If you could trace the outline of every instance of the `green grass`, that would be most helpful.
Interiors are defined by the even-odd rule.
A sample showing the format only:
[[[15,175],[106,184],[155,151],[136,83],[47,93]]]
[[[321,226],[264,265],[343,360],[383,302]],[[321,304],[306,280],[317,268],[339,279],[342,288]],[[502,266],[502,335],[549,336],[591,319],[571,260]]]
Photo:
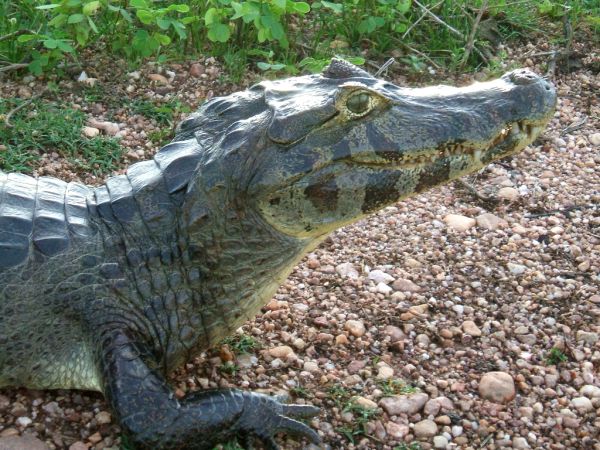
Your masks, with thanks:
[[[417,442],[413,442],[409,444],[403,443],[398,446],[395,446],[393,450],[422,450],[422,446]]]
[[[124,152],[117,139],[98,136],[90,139],[83,136],[82,131],[86,118],[83,112],[59,105],[53,105],[37,100],[15,113],[11,118],[12,127],[5,126],[3,122],[6,114],[21,103],[21,99],[0,99],[0,143],[6,146],[6,150],[0,152],[0,169],[9,172],[30,172],[39,166],[42,154],[56,152],[70,163],[76,171],[98,175],[104,175],[113,171]]]
[[[176,118],[176,114],[183,113],[188,113],[192,110],[187,106],[176,100],[172,100],[162,103],[156,103],[145,100],[139,100],[135,99],[128,105],[132,113],[142,115],[147,118],[155,120],[160,125],[172,125]]]
[[[342,427],[337,428],[337,431],[344,435],[351,443],[355,443],[355,439],[360,436],[368,436],[366,428],[367,423],[373,420],[381,415],[381,410],[374,408],[368,408],[357,403],[351,400],[344,406],[343,411],[345,413],[349,412],[353,414],[354,418],[353,422]]]
[[[566,354],[561,350],[555,347],[554,346],[546,355],[545,360],[548,365],[557,365],[563,362],[569,361],[568,360],[568,358]]]
[[[396,395],[409,394],[419,392],[419,389],[409,384],[406,384],[403,380],[393,379],[388,379],[386,380],[378,380],[376,383],[380,390],[383,392],[384,396],[391,396]]]
[[[261,346],[259,342],[251,336],[243,334],[235,334],[224,339],[221,343],[223,345],[228,345],[231,350],[236,354],[243,354],[250,353],[256,349],[260,348]]]

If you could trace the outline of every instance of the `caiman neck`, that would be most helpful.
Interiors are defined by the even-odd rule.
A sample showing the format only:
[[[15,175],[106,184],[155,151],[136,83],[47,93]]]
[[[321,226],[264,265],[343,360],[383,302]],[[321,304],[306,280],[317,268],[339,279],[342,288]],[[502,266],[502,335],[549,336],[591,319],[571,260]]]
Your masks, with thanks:
[[[209,345],[213,345],[236,330],[246,321],[252,319],[271,298],[302,257],[318,244],[318,240],[292,237],[278,231],[263,220],[259,213],[249,207],[249,202],[237,201],[224,202],[225,207],[217,208],[209,207],[210,195],[204,196],[194,195],[194,205],[184,205],[184,224],[188,220],[188,227],[185,231],[189,244],[191,264],[199,269],[201,276],[206,282],[202,283],[203,313],[204,324],[209,324],[207,331]]]

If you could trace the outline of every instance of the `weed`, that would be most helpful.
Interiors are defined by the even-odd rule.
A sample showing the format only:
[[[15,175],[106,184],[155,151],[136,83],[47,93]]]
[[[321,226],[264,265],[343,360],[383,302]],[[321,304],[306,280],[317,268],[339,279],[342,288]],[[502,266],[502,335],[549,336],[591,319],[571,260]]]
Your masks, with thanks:
[[[89,139],[82,136],[82,130],[85,120],[85,114],[80,111],[36,101],[31,105],[17,112],[11,119],[13,127],[0,127],[0,141],[8,148],[0,154],[0,168],[7,171],[30,172],[37,167],[43,153],[56,152],[80,171],[97,175],[107,174],[116,169],[116,165],[124,151],[116,139],[98,136]],[[0,118],[16,105],[20,104],[21,100],[17,99],[0,100]]]
[[[552,365],[557,365],[568,360],[567,356],[563,351],[558,348],[554,347],[547,354],[545,359],[547,364]]]
[[[223,339],[222,344],[228,345],[231,350],[236,354],[244,354],[251,353],[252,351],[261,347],[260,343],[255,339],[251,336],[243,334],[236,334]]]
[[[345,404],[346,404],[353,394],[347,389],[340,384],[336,384],[329,388],[328,393],[329,398],[340,408]]]
[[[129,108],[135,114],[139,114],[149,119],[153,119],[159,124],[172,126],[172,125],[176,118],[176,114],[183,113],[188,113],[192,110],[188,106],[183,104],[179,101],[173,100],[160,104],[151,102],[146,100],[142,100],[136,99],[130,103]]]
[[[391,396],[396,395],[409,394],[414,393],[419,391],[419,389],[411,385],[405,383],[404,381],[396,379],[388,379],[386,380],[378,380],[377,385],[381,390],[385,396]]]
[[[234,375],[239,371],[239,367],[232,362],[231,361],[227,361],[222,365],[218,367],[218,369],[221,373],[229,375]]]
[[[297,397],[304,398],[311,398],[313,397],[312,393],[305,388],[301,386],[295,386],[291,388],[290,389],[290,393],[295,396]]]
[[[369,408],[359,404],[352,400],[344,406],[343,411],[345,413],[351,412],[354,418],[353,423],[337,429],[337,431],[343,434],[351,443],[355,443],[355,437],[360,436],[367,436],[366,426],[368,422],[379,416],[382,413],[376,408]]]

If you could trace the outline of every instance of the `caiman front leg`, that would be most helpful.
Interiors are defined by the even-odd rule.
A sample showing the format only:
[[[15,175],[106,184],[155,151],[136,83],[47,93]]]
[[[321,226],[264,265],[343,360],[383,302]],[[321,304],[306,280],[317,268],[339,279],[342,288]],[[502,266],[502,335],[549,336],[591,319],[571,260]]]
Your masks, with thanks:
[[[121,329],[103,333],[99,358],[102,371],[104,392],[124,430],[137,449],[172,449],[207,450],[236,436],[243,445],[250,447],[256,439],[268,449],[278,449],[273,435],[280,432],[307,438],[314,443],[321,443],[318,434],[306,425],[294,419],[312,417],[318,413],[318,408],[304,405],[286,405],[267,395],[233,389],[198,391],[178,400],[160,372],[150,367],[155,359],[145,346],[137,342]]]

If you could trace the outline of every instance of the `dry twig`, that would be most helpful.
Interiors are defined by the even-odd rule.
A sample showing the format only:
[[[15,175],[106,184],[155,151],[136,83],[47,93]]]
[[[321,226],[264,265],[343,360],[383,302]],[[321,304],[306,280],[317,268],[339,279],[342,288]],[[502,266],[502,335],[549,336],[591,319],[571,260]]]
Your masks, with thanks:
[[[12,128],[14,126],[10,122],[11,117],[17,112],[25,107],[29,105],[35,100],[45,94],[48,88],[44,88],[44,89],[19,105],[7,113],[4,119],[5,126],[8,128]]]
[[[425,14],[429,15],[432,19],[448,28],[450,31],[464,40],[465,38],[463,34],[458,30],[448,24],[424,6],[417,0],[414,0],[414,3],[418,5]]]
[[[0,68],[0,73],[5,72],[7,72],[13,70],[17,70],[28,67],[29,64],[23,63],[15,63],[10,65],[2,66]]]
[[[479,10],[472,27],[465,48],[465,52],[461,61],[460,66],[464,67],[474,47],[474,43],[477,32],[478,27],[482,17],[484,13],[487,9],[488,0],[484,0]]]
[[[424,12],[417,20],[412,23],[402,36],[401,39],[404,39],[413,28],[426,16],[427,16],[427,12]],[[446,0],[441,0],[441,1],[434,5],[429,8],[424,8],[428,11],[434,10],[435,9],[442,4]]]

